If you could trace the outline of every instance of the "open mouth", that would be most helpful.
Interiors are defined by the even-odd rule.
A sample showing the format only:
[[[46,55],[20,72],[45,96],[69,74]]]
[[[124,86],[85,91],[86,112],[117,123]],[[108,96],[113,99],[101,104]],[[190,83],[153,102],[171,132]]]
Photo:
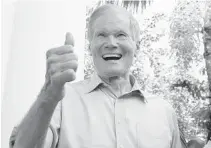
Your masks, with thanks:
[[[121,59],[122,55],[120,54],[106,54],[102,56],[103,59],[107,61],[112,60],[117,60]]]

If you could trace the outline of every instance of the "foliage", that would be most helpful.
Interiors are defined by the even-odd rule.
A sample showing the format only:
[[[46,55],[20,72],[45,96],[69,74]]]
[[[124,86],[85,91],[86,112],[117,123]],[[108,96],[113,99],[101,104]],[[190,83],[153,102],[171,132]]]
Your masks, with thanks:
[[[179,1],[173,11],[172,16],[170,19],[171,23],[170,28],[170,44],[172,51],[172,55],[174,55],[177,63],[177,74],[178,78],[176,79],[176,83],[174,83],[172,88],[180,89],[181,91],[178,92],[192,95],[188,98],[188,102],[183,105],[189,107],[179,112],[180,107],[176,110],[181,117],[180,127],[182,124],[185,130],[183,130],[188,138],[189,138],[193,135],[206,132],[206,129],[203,123],[209,119],[207,117],[201,118],[198,114],[200,111],[208,108],[208,103],[207,96],[209,95],[209,91],[207,78],[204,72],[205,70],[204,60],[202,52],[203,50],[202,30],[203,26],[203,18],[202,13],[204,2],[200,1],[187,0],[185,1]],[[188,115],[182,116],[185,113],[184,110],[190,110]],[[190,123],[184,118],[187,116],[191,117]],[[186,123],[189,123],[186,128],[185,125]],[[195,73],[191,75],[190,71]],[[191,71],[192,68],[197,68]],[[182,92],[185,90],[187,93]],[[198,127],[196,125],[202,125]]]
[[[169,102],[170,102],[175,109],[178,116],[179,126],[187,141],[192,137],[198,135],[204,140],[206,136],[206,131],[205,124],[207,119],[206,117],[200,118],[200,111],[205,109],[208,105],[206,97],[208,94],[208,83],[206,73],[205,64],[202,52],[203,48],[202,35],[201,31],[203,26],[202,11],[202,6],[203,4],[193,0],[186,1],[178,1],[178,2],[170,16],[162,12],[155,12],[150,15],[144,16],[144,12],[141,16],[143,20],[139,22],[141,30],[140,39],[141,37],[141,43],[140,50],[137,52],[131,71],[136,77],[140,85],[142,90],[149,92],[162,97]],[[85,79],[89,77],[93,71],[93,62],[88,50],[88,42],[86,39],[85,62]],[[88,9],[87,20],[93,9],[102,4],[98,3]]]
[[[191,67],[190,63],[194,61],[198,61],[202,59],[198,51],[202,41],[200,40],[200,36],[203,24],[203,20],[200,8],[200,2],[196,1],[182,1],[178,3],[173,12],[173,14],[171,18],[170,42],[171,47],[173,52],[176,53],[177,61],[177,62],[181,64],[180,66],[182,66],[181,69],[185,70]]]

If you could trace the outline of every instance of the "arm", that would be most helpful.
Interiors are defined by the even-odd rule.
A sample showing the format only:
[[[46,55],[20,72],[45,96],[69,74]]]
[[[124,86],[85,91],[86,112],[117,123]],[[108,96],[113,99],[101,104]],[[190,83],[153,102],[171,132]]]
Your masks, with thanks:
[[[172,137],[172,143],[171,148],[183,148],[182,145],[181,140],[180,133],[179,129],[178,124],[177,116],[174,110],[172,108],[172,113],[171,111],[172,115],[172,129],[173,127],[172,132],[173,130]]]
[[[14,138],[13,138],[15,142],[14,144],[14,148],[20,148],[18,147],[24,148],[35,147],[42,148],[45,142],[46,136],[47,133],[47,140],[46,140],[48,144],[45,144],[45,146],[48,145],[50,146],[53,141],[53,137],[52,128],[48,128],[54,111],[58,103],[58,101],[51,101],[53,100],[50,93],[47,93],[47,91],[42,90],[38,98],[32,106],[23,120],[16,130],[16,134]]]
[[[206,144],[204,148],[210,148],[211,146],[211,141],[209,140],[207,144]]]
[[[163,99],[164,108],[165,108],[168,121],[170,130],[171,132],[171,143],[170,148],[185,148],[182,145],[182,141],[181,139],[180,132],[178,124],[177,116],[175,111],[171,105],[166,101]]]
[[[18,128],[17,133],[16,139],[14,144],[14,148],[43,148],[46,137],[46,133],[49,140],[49,134],[50,135],[55,132],[48,132],[48,128],[54,111],[59,101],[61,101],[64,95],[64,86],[66,82],[70,82],[76,79],[75,73],[78,65],[77,58],[73,51],[73,45],[74,43],[72,35],[68,33],[66,35],[65,45],[55,48],[49,50],[46,54],[46,61],[47,66],[46,71],[46,77],[45,84],[40,94],[35,102],[30,109]],[[50,136],[50,139],[52,139],[52,136]]]
[[[185,137],[182,131],[180,129],[180,136],[182,147],[183,148],[187,148],[187,143],[185,139]]]

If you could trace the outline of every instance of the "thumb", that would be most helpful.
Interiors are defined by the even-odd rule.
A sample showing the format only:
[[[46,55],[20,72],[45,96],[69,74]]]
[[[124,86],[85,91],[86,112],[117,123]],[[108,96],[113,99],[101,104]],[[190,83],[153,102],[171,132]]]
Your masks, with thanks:
[[[73,35],[69,32],[66,33],[65,43],[64,44],[66,45],[70,45],[74,46],[74,40]]]

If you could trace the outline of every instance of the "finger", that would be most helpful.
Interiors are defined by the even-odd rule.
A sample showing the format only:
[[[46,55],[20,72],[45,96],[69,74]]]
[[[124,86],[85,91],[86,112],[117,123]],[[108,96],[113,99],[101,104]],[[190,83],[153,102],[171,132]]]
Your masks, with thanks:
[[[60,63],[56,66],[58,66],[58,70],[62,71],[61,72],[65,71],[69,69],[72,69],[76,72],[78,66],[78,62],[74,60],[71,61],[69,61],[64,63]]]
[[[49,68],[51,64],[56,63],[62,63],[74,60],[77,61],[78,61],[78,59],[77,55],[73,53],[68,53],[70,54],[58,55],[53,55],[47,59],[47,67]]]
[[[77,61],[73,61],[75,60],[67,62],[64,63],[60,63],[54,64],[53,65],[49,70],[50,75],[54,75],[56,73],[65,71],[69,69],[71,69],[75,71],[76,72],[78,65]]]
[[[64,44],[66,45],[70,45],[74,46],[74,40],[73,35],[69,32],[66,33],[65,43]]]
[[[46,58],[48,58],[52,55],[56,54],[57,55],[61,55],[69,53],[73,53],[74,51],[74,50],[73,46],[69,45],[63,45],[65,46],[56,47],[58,48],[53,48],[47,51],[46,56]]]
[[[72,69],[68,69],[68,70],[61,72],[56,73],[51,77],[52,79],[52,83],[55,83],[59,85],[63,85],[67,82],[70,82],[76,79],[76,75],[74,71]]]

